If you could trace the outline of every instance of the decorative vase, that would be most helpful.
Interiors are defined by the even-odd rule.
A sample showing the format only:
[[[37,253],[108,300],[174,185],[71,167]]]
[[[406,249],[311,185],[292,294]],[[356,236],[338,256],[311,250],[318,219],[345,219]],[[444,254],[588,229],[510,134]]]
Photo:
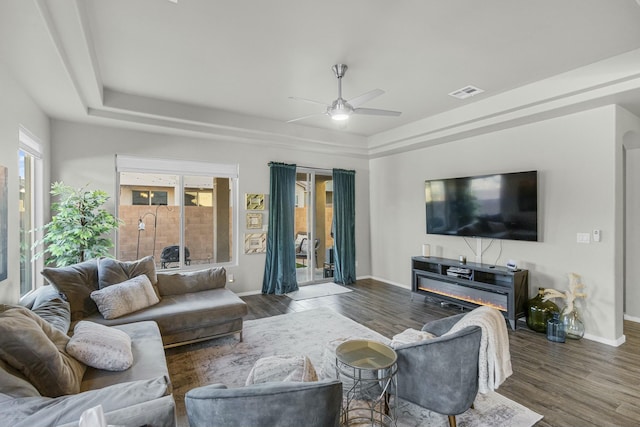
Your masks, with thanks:
[[[581,318],[581,316],[577,308],[574,305],[571,310],[567,310],[567,307],[564,309],[560,318],[564,326],[566,337],[572,339],[580,339],[584,336],[585,330],[584,324]]]
[[[566,335],[564,325],[560,319],[560,313],[554,312],[551,319],[547,323],[547,339],[550,341],[564,343]]]
[[[537,332],[546,333],[547,331],[547,322],[553,317],[553,313],[559,313],[560,311],[557,305],[551,301],[543,301],[545,288],[539,288],[538,294],[527,302],[527,310],[526,321],[529,328]]]

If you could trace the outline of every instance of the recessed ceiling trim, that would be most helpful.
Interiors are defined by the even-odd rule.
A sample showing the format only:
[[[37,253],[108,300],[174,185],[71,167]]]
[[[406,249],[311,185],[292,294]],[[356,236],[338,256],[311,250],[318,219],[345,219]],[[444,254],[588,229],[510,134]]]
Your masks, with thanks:
[[[75,90],[79,100],[85,112],[89,105],[86,98],[83,94],[77,77],[73,70],[71,63],[64,46],[63,42],[55,25],[49,8],[46,3],[46,0],[36,0],[36,5],[44,22],[45,26],[57,53],[62,63],[66,73]]]
[[[343,155],[351,157],[368,158],[366,147],[356,147],[319,139],[303,137],[291,136],[267,132],[262,132],[252,129],[241,129],[225,127],[208,124],[175,120],[129,113],[121,111],[112,111],[104,109],[88,108],[88,116],[138,125],[144,127],[164,131],[169,130],[176,133],[228,142],[240,142],[263,146],[267,144],[271,147],[294,149],[326,154]]]

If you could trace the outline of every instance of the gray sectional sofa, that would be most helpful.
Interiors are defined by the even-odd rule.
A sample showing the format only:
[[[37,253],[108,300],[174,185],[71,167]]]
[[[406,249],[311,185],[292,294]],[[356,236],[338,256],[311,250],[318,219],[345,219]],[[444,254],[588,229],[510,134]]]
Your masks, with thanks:
[[[182,273],[157,273],[147,258],[133,264],[109,260],[100,265],[102,259],[56,269],[45,269],[43,274],[52,286],[44,286],[21,303],[24,307],[0,305],[0,361],[0,425],[23,426],[77,426],[82,411],[101,404],[108,424],[159,427],[176,427],[175,405],[164,353],[164,348],[236,333],[242,333],[242,318],[247,312],[246,304],[231,291],[225,288],[226,274],[224,268]],[[132,366],[122,371],[109,371],[88,367],[74,373],[79,380],[76,392],[47,394],[33,379],[34,371],[21,370],[14,367],[18,362],[8,354],[21,346],[7,332],[17,333],[17,329],[24,329],[25,321],[34,331],[36,349],[50,347],[68,359],[74,359],[63,353],[74,325],[81,320],[95,322],[124,332],[131,338]],[[91,292],[116,283],[123,278],[147,274],[160,302],[114,319],[104,319],[91,299]],[[49,371],[45,361],[43,370]],[[22,340],[28,344],[34,340]]]

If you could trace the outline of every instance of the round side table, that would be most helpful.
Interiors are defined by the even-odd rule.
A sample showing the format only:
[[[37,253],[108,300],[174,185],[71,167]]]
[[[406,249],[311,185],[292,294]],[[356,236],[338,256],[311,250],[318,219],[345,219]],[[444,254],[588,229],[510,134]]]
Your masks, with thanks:
[[[342,425],[347,426],[361,425],[389,427],[396,424],[397,388],[397,355],[391,347],[376,341],[368,340],[349,340],[339,345],[336,349],[336,376],[343,382],[344,394],[342,417]]]

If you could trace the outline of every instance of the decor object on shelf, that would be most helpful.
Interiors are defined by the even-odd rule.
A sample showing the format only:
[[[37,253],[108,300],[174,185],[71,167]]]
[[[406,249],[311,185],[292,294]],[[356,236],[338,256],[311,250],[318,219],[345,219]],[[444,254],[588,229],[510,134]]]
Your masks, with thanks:
[[[529,328],[534,331],[543,333],[547,332],[547,322],[552,319],[554,313],[560,313],[558,306],[553,302],[549,300],[545,300],[545,288],[539,288],[538,294],[527,302],[527,308],[526,323]]]
[[[263,225],[263,217],[262,213],[247,213],[246,216],[246,228],[249,229],[262,229]]]
[[[545,300],[556,298],[563,299],[565,303],[560,315],[560,319],[563,323],[566,337],[572,339],[580,339],[584,336],[585,330],[583,321],[575,302],[576,298],[586,298],[587,294],[581,291],[585,286],[581,282],[580,275],[573,273],[569,273],[569,290],[565,291],[564,293],[554,289],[545,289]]]
[[[266,233],[245,233],[245,240],[244,253],[247,254],[266,253]]]
[[[265,210],[264,200],[265,202],[265,194],[254,194],[246,193],[245,196],[245,204],[246,210]]]
[[[550,341],[564,343],[565,341],[565,335],[564,325],[561,320],[558,312],[554,312],[551,319],[547,320],[547,339]]]
[[[76,189],[61,182],[53,182],[50,194],[60,199],[52,205],[52,211],[56,213],[48,224],[44,225],[44,238],[36,242],[34,246],[44,245],[44,249],[35,255],[35,260],[48,253],[45,263],[49,265],[54,264],[58,267],[66,266],[103,256],[109,256],[109,249],[114,246],[112,240],[106,235],[119,227],[121,221],[102,207],[110,198],[108,194],[101,190],[88,190],[86,186]]]

